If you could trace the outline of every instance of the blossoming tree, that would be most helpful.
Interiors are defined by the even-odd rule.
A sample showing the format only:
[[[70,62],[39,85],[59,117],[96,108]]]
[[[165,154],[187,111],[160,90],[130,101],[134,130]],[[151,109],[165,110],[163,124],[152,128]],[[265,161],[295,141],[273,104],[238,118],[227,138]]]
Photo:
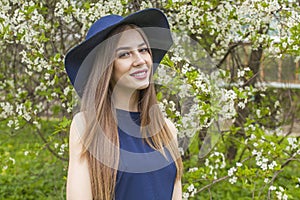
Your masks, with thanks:
[[[159,87],[158,99],[165,114],[173,120],[179,131],[180,145],[185,163],[185,172],[183,180],[183,199],[190,199],[214,198],[218,199],[231,198],[242,196],[249,199],[285,199],[300,196],[299,192],[293,190],[300,186],[299,172],[291,173],[286,172],[294,167],[299,167],[299,139],[285,132],[280,128],[283,123],[292,124],[299,115],[299,97],[292,93],[288,102],[285,97],[286,92],[275,90],[258,84],[260,80],[259,74],[264,58],[280,58],[288,55],[293,56],[295,62],[299,62],[300,54],[299,1],[280,0],[258,1],[254,0],[226,1],[183,0],[179,1],[139,1],[133,0],[89,1],[56,0],[50,1],[16,0],[1,0],[0,5],[1,68],[0,75],[0,118],[13,130],[18,130],[26,126],[33,126],[49,151],[62,160],[67,160],[67,135],[73,108],[77,101],[65,74],[63,60],[66,53],[70,47],[82,41],[90,24],[100,17],[110,13],[124,15],[136,10],[148,7],[157,7],[163,10],[169,18],[174,35],[175,45],[158,69],[155,79]],[[58,118],[62,121],[52,130],[56,137],[45,135],[41,130],[42,121]],[[285,109],[290,108],[290,117],[285,117]]]

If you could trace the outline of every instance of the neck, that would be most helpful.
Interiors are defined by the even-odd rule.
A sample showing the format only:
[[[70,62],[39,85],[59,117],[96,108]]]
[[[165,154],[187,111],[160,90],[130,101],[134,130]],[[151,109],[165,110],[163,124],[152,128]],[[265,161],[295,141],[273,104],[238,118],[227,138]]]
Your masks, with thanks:
[[[114,104],[115,108],[134,112],[138,111],[138,107],[139,91],[137,90],[133,90],[128,88],[120,87],[115,87],[113,91],[112,99]]]

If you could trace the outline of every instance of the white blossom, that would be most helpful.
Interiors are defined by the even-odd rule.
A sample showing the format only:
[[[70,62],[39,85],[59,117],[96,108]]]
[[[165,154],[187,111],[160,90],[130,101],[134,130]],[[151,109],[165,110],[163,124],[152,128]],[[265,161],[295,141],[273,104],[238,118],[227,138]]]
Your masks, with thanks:
[[[15,160],[14,158],[9,157],[9,160],[12,161],[13,166],[14,165],[16,161]]]
[[[265,183],[269,183],[269,179],[267,178],[265,178],[264,181]]]
[[[194,185],[192,184],[187,188],[189,192],[192,192],[194,189]]]
[[[236,172],[238,170],[234,167],[233,167],[229,169],[228,172],[228,176],[233,176],[234,172]]]
[[[238,108],[239,107],[242,109],[246,108],[245,107],[245,103],[243,102],[239,102],[238,104]]]
[[[187,200],[189,197],[189,193],[185,192],[183,192],[183,197],[182,195],[183,200]]]
[[[234,176],[233,177],[229,179],[229,181],[232,185],[233,184],[237,182],[237,178],[238,177]]]
[[[242,163],[238,162],[236,164],[237,167],[241,167],[242,165]]]
[[[271,185],[269,188],[269,190],[274,190],[272,191],[276,190],[276,186]]]
[[[198,168],[196,167],[192,167],[194,168],[189,168],[188,172],[194,172],[198,170]]]

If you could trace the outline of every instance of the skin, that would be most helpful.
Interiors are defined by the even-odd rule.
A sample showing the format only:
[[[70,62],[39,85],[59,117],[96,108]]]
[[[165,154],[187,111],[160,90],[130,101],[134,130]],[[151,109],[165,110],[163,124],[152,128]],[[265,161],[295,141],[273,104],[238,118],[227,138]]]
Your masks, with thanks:
[[[123,33],[116,49],[116,57],[114,64],[112,79],[115,85],[113,93],[113,98],[114,104],[117,108],[132,111],[137,111],[138,90],[149,86],[149,79],[151,71],[152,62],[152,58],[142,37],[136,30],[131,29]],[[88,167],[88,163],[86,159],[80,159],[80,154],[83,147],[80,138],[84,132],[85,121],[82,113],[78,113],[73,118],[70,130],[69,150],[70,154],[67,183],[67,200],[80,200],[84,199],[88,200],[92,200],[92,195]],[[181,200],[182,198],[181,181],[176,181],[174,187],[172,200]],[[166,119],[166,122],[170,130],[176,138],[177,131],[174,125],[170,120]],[[142,70],[146,72],[138,76],[134,76],[133,74]]]
[[[74,117],[72,121],[70,129],[69,144],[69,164],[68,168],[67,187],[67,200],[82,200],[80,199],[92,200],[92,191],[90,181],[87,159],[80,159],[80,155],[83,148],[83,146],[80,140],[80,136],[84,134],[84,117],[82,113],[77,113]]]
[[[152,67],[152,59],[147,46],[140,34],[134,29],[129,29],[122,33],[121,37],[116,49],[116,58],[114,62],[114,66],[112,79],[114,84],[113,99],[116,108],[132,111],[137,111],[137,97],[139,89],[143,89],[149,86],[149,79]],[[143,75],[141,76],[135,77],[134,75],[139,72]]]

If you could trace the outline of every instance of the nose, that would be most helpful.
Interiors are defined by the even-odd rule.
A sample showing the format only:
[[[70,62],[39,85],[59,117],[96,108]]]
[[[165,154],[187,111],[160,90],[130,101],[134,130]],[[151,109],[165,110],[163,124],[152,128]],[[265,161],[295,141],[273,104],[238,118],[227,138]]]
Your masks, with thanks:
[[[142,65],[146,63],[145,59],[144,59],[142,54],[138,51],[135,51],[134,57],[133,66],[138,66]]]

